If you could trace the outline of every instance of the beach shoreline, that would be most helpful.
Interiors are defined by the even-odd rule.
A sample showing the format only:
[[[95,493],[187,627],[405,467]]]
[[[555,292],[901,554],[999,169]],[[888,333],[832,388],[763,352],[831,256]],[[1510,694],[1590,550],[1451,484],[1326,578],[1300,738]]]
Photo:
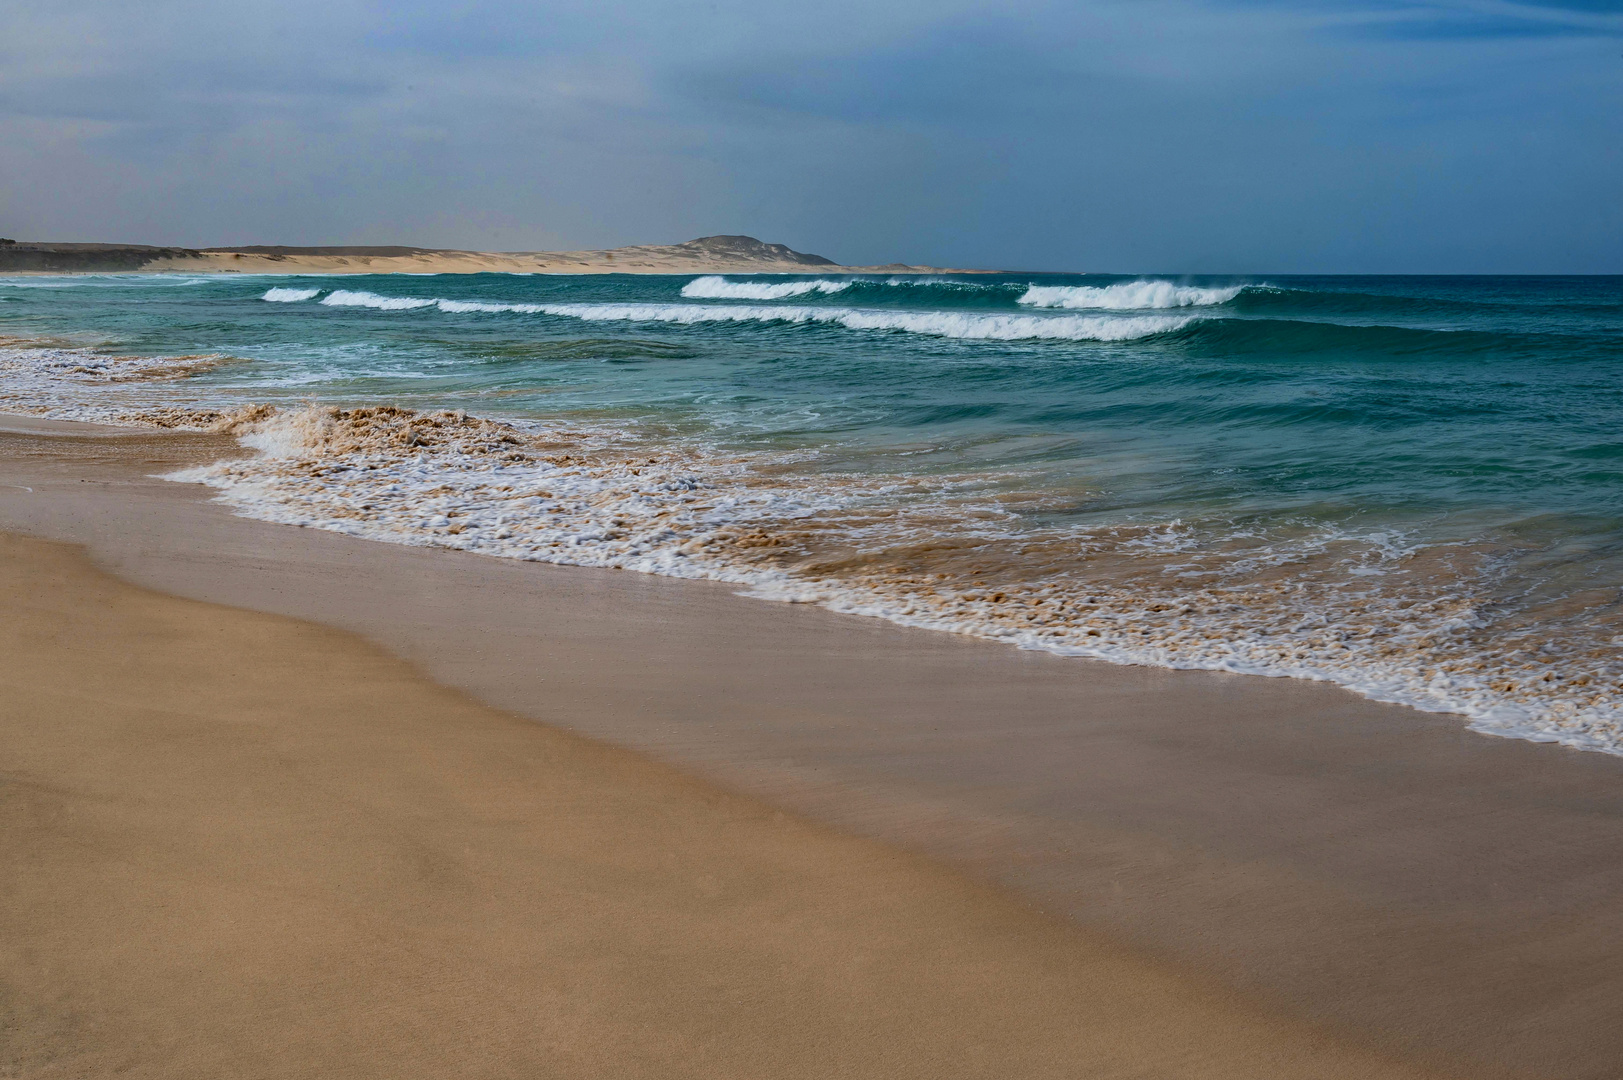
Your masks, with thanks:
[[[1448,367],[1407,384],[1433,403],[1403,421],[1438,427],[1435,453],[1412,455],[1402,476],[1380,466],[1413,433],[1327,441],[1312,435],[1388,424],[1376,386],[1388,345],[1447,350],[1465,339],[1443,330],[1368,332],[1322,319],[1359,282],[1038,284],[1027,280],[910,279],[750,281],[711,276],[654,280],[526,277],[371,282],[365,290],[331,277],[286,284],[199,277],[14,282],[6,297],[15,326],[57,330],[55,341],[4,341],[8,407],[69,417],[205,427],[239,416],[238,435],[274,450],[204,477],[241,514],[384,539],[747,583],[759,593],[1027,647],[1115,661],[1327,680],[1378,700],[1459,716],[1476,730],[1619,753],[1617,610],[1603,595],[1623,561],[1581,557],[1591,510],[1611,498],[1593,470],[1560,485],[1495,487],[1471,464],[1494,452],[1491,438],[1455,439],[1445,418],[1470,401],[1471,381]],[[1603,439],[1606,409],[1580,390],[1587,368],[1552,366],[1550,393],[1572,396],[1577,424]],[[1462,306],[1442,284],[1353,297],[1368,307]],[[1283,376],[1271,354],[1283,314],[1306,352]],[[1540,431],[1524,433],[1544,454],[1581,460],[1589,451]],[[1350,369],[1313,361],[1327,346],[1372,351]],[[1191,449],[1220,445],[1222,463]],[[1357,407],[1322,407],[1351,392]],[[1224,385],[1215,409],[1204,384]]]
[[[1045,909],[1256,1000],[1286,1017],[1395,1056],[1482,1076],[1603,1076],[1620,1051],[1602,1019],[1623,1000],[1610,951],[1622,937],[1605,899],[1615,891],[1623,818],[1616,759],[1470,735],[1452,718],[1374,704],[1322,685],[1216,674],[1116,667],[735,597],[726,586],[387,545],[233,518],[196,488],[151,478],[231,451],[223,436],[100,433],[94,438],[47,435],[35,429],[1,435],[0,528],[78,543],[121,578],[175,595],[312,620],[361,634],[435,678],[492,705],[657,757],[727,788],[939,860],[1027,895]]]
[[[0,751],[5,761],[0,852],[8,881],[0,908],[0,999],[7,1035],[0,1062],[8,1076],[120,1075],[595,1076],[1123,1076],[1442,1077],[1261,1011],[1254,1004],[923,860],[795,818],[626,752],[492,709],[422,679],[406,664],[349,633],[278,616],[157,594],[107,576],[72,546],[0,531]],[[16,424],[5,438],[86,439],[83,429]],[[119,482],[80,468],[77,483]]]
[[[727,1077],[794,1076],[1129,1076],[1244,1077],[1266,1067],[1276,1076],[1360,1075],[1419,1079],[1429,1075],[1277,1020],[938,868],[779,814],[625,753],[472,704],[350,636],[319,627],[147,593],[100,574],[74,549],[0,533],[0,601],[4,606],[0,742],[6,762],[0,853],[9,879],[0,909],[5,1075],[27,1078],[98,1074],[175,1077],[234,1075]]]

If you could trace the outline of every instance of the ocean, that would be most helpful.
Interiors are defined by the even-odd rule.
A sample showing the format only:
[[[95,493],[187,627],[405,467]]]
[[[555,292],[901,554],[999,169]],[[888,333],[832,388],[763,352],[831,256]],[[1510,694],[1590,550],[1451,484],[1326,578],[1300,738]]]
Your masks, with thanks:
[[[386,541],[730,582],[747,594],[1106,661],[1331,681],[1370,698],[1459,715],[1481,732],[1623,754],[1623,277],[1133,277],[1027,274],[916,276],[476,275],[305,277],[122,275],[0,278],[0,410],[77,419],[232,431],[253,453],[174,477],[207,485],[238,514]]]

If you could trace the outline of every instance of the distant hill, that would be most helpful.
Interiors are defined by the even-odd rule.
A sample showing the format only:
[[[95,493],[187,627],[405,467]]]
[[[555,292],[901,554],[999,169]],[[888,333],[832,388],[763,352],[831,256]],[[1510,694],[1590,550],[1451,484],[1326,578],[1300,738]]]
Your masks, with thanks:
[[[678,249],[691,250],[709,257],[724,258],[735,258],[748,261],[783,262],[815,266],[836,266],[834,261],[818,255],[797,252],[782,244],[768,244],[749,236],[735,235],[717,235],[688,241],[674,246]]]

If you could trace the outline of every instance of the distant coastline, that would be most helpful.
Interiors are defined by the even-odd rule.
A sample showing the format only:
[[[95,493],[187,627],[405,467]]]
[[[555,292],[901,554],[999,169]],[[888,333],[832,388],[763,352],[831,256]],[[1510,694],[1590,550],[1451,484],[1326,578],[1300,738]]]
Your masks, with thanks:
[[[105,273],[110,272],[296,274],[481,273],[675,274],[696,273],[974,273],[989,272],[896,263],[856,267],[745,236],[717,235],[669,245],[640,245],[610,249],[563,252],[490,252],[398,246],[299,247],[254,245],[196,249],[183,247],[93,243],[64,243],[0,240],[0,273]]]

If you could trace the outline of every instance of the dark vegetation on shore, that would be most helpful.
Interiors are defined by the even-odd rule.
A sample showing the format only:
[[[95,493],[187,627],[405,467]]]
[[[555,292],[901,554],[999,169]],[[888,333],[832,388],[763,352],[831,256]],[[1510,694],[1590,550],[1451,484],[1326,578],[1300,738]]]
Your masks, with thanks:
[[[82,272],[138,270],[152,262],[162,259],[201,258],[199,250],[174,247],[89,243],[53,243],[0,240],[0,271],[78,271]]]

